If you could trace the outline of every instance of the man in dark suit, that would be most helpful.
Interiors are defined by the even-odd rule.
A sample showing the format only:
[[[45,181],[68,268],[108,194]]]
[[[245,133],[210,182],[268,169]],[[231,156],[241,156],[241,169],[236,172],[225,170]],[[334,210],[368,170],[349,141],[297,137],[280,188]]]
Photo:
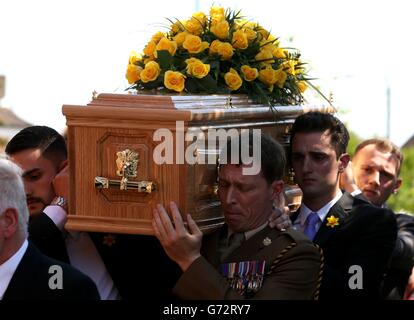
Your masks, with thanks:
[[[99,300],[99,294],[95,285],[91,279],[77,270],[66,264],[49,258],[38,251],[27,239],[27,226],[29,213],[26,204],[26,199],[20,169],[10,161],[1,159],[0,164],[0,300],[22,300],[27,299],[46,300]]]
[[[67,203],[69,186],[66,145],[62,136],[53,129],[45,126],[32,126],[22,130],[11,139],[7,145],[5,150],[10,159],[23,169],[23,177],[30,215],[29,228],[29,237],[41,252],[53,258],[70,264],[86,274],[95,282],[103,300],[148,298],[157,297],[167,297],[179,271],[166,256],[155,237],[97,233],[77,232],[67,232],[64,228],[67,218]],[[140,252],[139,256],[131,253],[132,247]]]
[[[317,112],[311,112],[298,117],[292,126],[290,150],[291,162],[294,171],[296,180],[303,193],[302,205],[292,217],[293,227],[303,232],[323,249],[326,262],[326,268],[321,288],[321,299],[326,298],[336,299],[341,298],[379,298],[381,284],[389,263],[394,246],[397,232],[395,218],[391,210],[374,207],[362,197],[354,197],[349,194],[342,194],[339,185],[339,174],[344,171],[349,161],[349,156],[346,152],[349,136],[345,126],[334,116]]]
[[[392,194],[396,193],[401,185],[402,181],[399,177],[403,160],[403,156],[399,148],[388,139],[375,138],[363,141],[356,148],[352,163],[347,168],[341,176],[341,188],[353,193],[354,194],[360,193],[378,207],[386,207],[386,202]],[[390,269],[388,271],[384,282],[383,291],[384,298],[391,299],[402,299],[406,285],[414,264],[414,216],[406,214],[396,214],[398,234],[396,245],[393,251]]]
[[[273,210],[273,205],[278,202],[283,186],[282,180],[285,164],[285,157],[283,148],[269,136],[254,135],[244,135],[236,149],[231,140],[227,143],[227,160],[234,159],[231,153],[237,154],[241,144],[249,146],[249,154],[253,152],[254,162],[247,164],[243,159],[237,164],[229,164],[224,161],[226,153],[220,154],[219,181],[219,196],[226,224],[223,228],[203,237],[201,232],[189,214],[186,218],[187,228],[184,224],[180,213],[175,203],[170,204],[172,221],[162,205],[158,205],[154,212],[153,225],[155,233],[169,257],[179,265],[183,272],[173,291],[182,299],[314,299],[318,293],[318,286],[322,270],[321,256],[318,249],[305,237],[295,230],[279,231],[268,226],[268,219]],[[254,154],[257,148],[253,145],[261,146],[261,154]],[[261,170],[246,173],[256,165]]]

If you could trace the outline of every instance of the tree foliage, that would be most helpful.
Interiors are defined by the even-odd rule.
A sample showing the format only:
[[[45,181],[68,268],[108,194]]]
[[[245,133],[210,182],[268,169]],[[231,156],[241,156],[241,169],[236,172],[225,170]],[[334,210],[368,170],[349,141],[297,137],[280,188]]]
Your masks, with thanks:
[[[414,155],[414,147],[410,147],[402,150],[404,157],[403,164],[401,170],[400,177],[402,180],[402,184],[400,188],[396,194],[390,197],[387,203],[393,211],[398,212],[406,212],[414,214]]]

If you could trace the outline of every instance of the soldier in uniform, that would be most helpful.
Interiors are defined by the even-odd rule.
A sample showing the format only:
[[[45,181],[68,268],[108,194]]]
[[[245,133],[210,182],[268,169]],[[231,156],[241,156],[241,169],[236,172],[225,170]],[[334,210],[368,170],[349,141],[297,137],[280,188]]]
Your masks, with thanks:
[[[246,170],[253,166],[241,161],[235,164],[222,163],[225,155],[228,160],[232,151],[232,140],[228,141],[227,146],[220,156],[219,177],[219,196],[226,223],[222,228],[203,237],[201,231],[189,214],[186,218],[186,226],[175,203],[170,203],[171,220],[162,204],[154,210],[153,225],[155,234],[169,257],[178,264],[183,272],[174,288],[174,294],[183,299],[242,299],[246,298],[265,299],[314,299],[318,294],[318,287],[323,266],[321,253],[315,245],[302,234],[292,229],[284,230],[271,229],[268,225],[268,220],[273,210],[273,206],[278,203],[283,187],[282,179],[286,162],[283,148],[269,136],[249,134],[249,149],[252,153],[254,143],[260,143],[261,153],[253,158],[260,162],[260,171],[255,174],[246,174]]]

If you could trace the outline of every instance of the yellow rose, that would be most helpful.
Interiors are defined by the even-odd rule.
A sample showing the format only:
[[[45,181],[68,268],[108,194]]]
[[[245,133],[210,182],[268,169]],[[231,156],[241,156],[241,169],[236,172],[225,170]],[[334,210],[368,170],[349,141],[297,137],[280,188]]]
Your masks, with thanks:
[[[171,25],[171,30],[173,34],[176,34],[185,30],[182,22],[178,20],[176,22]]]
[[[276,61],[274,61],[272,52],[268,50],[262,50],[255,56],[255,60],[258,61],[260,61],[262,64],[263,65],[274,63]]]
[[[214,25],[224,20],[225,18],[225,11],[223,7],[214,6],[210,8],[210,13],[212,25]]]
[[[275,70],[274,75],[275,81],[276,79],[275,83],[279,88],[283,88],[284,85],[287,78],[287,73],[281,69],[277,69],[279,70]]]
[[[188,33],[184,31],[185,32],[180,32],[173,37],[175,38],[173,38],[175,42],[176,42],[178,46],[182,47],[183,43],[184,42],[186,37],[188,34]]]
[[[205,26],[208,20],[208,19],[205,13],[204,13],[200,11],[195,13],[192,15],[192,19],[193,18],[197,20],[201,23],[203,27]]]
[[[271,86],[275,84],[277,80],[275,76],[275,70],[271,67],[269,66],[259,71],[259,80],[266,85]]]
[[[208,74],[210,70],[210,65],[208,64],[204,64],[201,60],[194,58],[190,58],[185,61],[187,64],[187,69],[186,67],[187,74],[200,79],[203,78],[208,75]]]
[[[154,53],[156,49],[156,43],[154,41],[150,41],[143,50],[144,54],[147,56],[151,58],[154,58]]]
[[[151,61],[146,64],[144,69],[141,71],[140,75],[141,81],[145,83],[156,80],[158,77],[160,73],[160,67],[158,63],[154,61]]]
[[[230,89],[232,91],[238,90],[241,86],[243,82],[237,71],[232,68],[229,69],[231,70],[224,75],[224,79],[227,85]]]
[[[156,46],[156,51],[154,52],[154,56],[157,57],[157,51],[159,51],[163,50],[167,51],[172,55],[174,55],[177,49],[177,43],[174,41],[172,41],[164,37],[163,37]]]
[[[200,37],[194,35],[188,34],[185,39],[183,43],[183,47],[190,53],[199,53],[203,51],[209,47],[209,43],[207,42],[203,42]]]
[[[242,30],[245,32],[245,33],[249,43],[253,42],[257,37],[257,32],[249,28],[246,28]]]
[[[134,64],[129,64],[127,68],[126,77],[127,79],[129,84],[132,84],[140,80],[140,72],[143,70],[142,67],[138,66]]]
[[[142,55],[137,53],[136,51],[132,51],[129,58],[129,64],[135,64],[135,62],[141,62],[142,60]]]
[[[304,74],[305,72],[305,68],[303,64],[300,60],[297,60],[295,64],[295,75]]]
[[[283,62],[281,66],[283,69],[283,70],[292,75],[295,75],[295,67],[297,63],[297,61],[293,60],[288,60],[284,62]]]
[[[192,63],[196,63],[194,62],[202,61],[196,58],[192,57],[187,59],[186,58],[185,63],[188,65]]]
[[[219,22],[210,28],[211,32],[220,39],[223,40],[227,39],[227,38],[229,34],[229,23],[225,20]]]
[[[145,65],[149,62],[155,60],[152,58],[147,58],[145,59],[144,59],[143,63],[144,61],[144,65]]]
[[[223,43],[219,40],[215,40],[210,44],[209,53],[210,55],[217,54],[218,54],[218,47]]]
[[[237,49],[246,49],[248,46],[248,40],[246,35],[243,30],[238,30],[233,33],[232,40],[233,47]]]
[[[251,21],[247,21],[244,26],[246,28],[252,29],[253,30],[257,30],[255,29],[259,28],[259,24],[256,22]]]
[[[203,26],[201,22],[194,18],[191,18],[191,19],[185,22],[185,29],[191,34],[199,36],[203,31]]]
[[[185,84],[185,77],[182,73],[170,70],[165,73],[164,79],[164,83],[165,87],[171,90],[173,90],[177,92],[181,92],[184,90]]]
[[[232,45],[230,43],[226,42],[223,42],[219,44],[217,50],[218,55],[221,57],[221,60],[230,60],[234,53],[234,49]]]
[[[299,91],[303,93],[308,87],[308,86],[305,81],[298,81],[297,84],[298,89],[299,87]]]
[[[268,51],[272,53],[273,51],[276,47],[273,43],[266,40],[267,41],[263,41],[260,43],[261,49],[260,47],[260,51]]]
[[[251,68],[251,67],[247,65],[243,65],[241,68],[242,75],[244,79],[244,80],[249,81],[249,82],[254,80],[258,77],[259,73],[257,69],[258,68]]]
[[[222,16],[224,17],[225,12],[224,7],[216,6],[212,6],[210,9],[210,16],[214,16],[219,15],[217,16]]]
[[[279,59],[285,59],[286,57],[285,49],[278,47],[276,47],[273,51],[273,56]]]
[[[153,42],[158,43],[164,36],[165,38],[165,34],[159,31],[157,33],[152,36],[151,41],[155,41]]]
[[[271,36],[269,31],[268,31],[262,27],[258,25],[257,26],[257,32],[261,35],[261,39],[266,40],[270,40],[269,37]]]
[[[233,30],[237,30],[242,29],[243,25],[245,24],[245,20],[236,20],[235,22],[234,20],[233,26]]]

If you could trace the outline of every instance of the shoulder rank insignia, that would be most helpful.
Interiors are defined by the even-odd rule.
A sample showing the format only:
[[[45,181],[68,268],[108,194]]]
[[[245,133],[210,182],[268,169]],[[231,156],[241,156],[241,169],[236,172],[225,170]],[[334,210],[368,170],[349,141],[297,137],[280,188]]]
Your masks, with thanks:
[[[265,261],[244,261],[240,262],[226,263],[221,266],[221,271],[222,275],[226,278],[231,288],[235,290],[240,294],[244,296],[250,296],[258,292],[262,286],[265,268]]]

